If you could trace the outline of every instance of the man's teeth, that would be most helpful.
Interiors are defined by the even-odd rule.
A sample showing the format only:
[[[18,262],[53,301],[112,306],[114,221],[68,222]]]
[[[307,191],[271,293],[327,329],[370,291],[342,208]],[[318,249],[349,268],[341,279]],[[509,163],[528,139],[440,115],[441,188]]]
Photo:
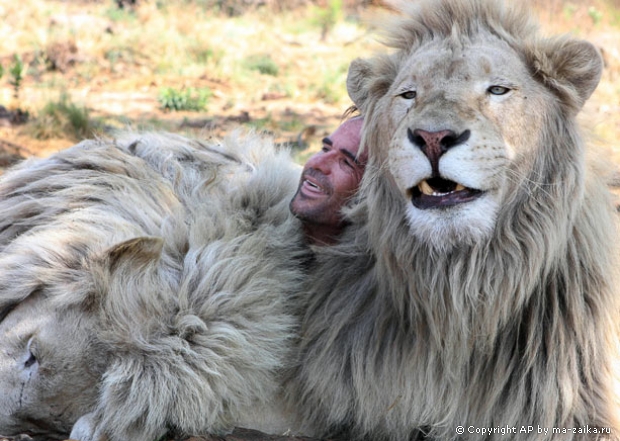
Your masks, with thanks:
[[[307,180],[306,179],[306,183],[312,187],[318,189],[319,189],[321,188],[317,185]]]
[[[434,189],[430,186],[426,180],[424,180],[417,186],[422,194],[430,196],[440,196],[460,191],[465,190],[464,186],[460,184],[456,184],[454,190],[447,192],[440,192]]]

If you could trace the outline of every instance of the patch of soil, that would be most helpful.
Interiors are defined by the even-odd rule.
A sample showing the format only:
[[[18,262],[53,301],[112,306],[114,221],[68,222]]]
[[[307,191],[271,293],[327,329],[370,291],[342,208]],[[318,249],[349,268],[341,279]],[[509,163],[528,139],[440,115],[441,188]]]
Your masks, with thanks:
[[[162,110],[157,99],[157,92],[160,87],[161,80],[137,79],[110,79],[104,85],[96,81],[86,86],[66,91],[76,104],[84,103],[91,119],[103,122],[97,135],[113,135],[115,131],[130,130],[163,130],[199,137],[222,137],[236,129],[256,130],[273,138],[276,143],[285,144],[297,151],[304,151],[312,145],[317,151],[321,141],[339,125],[346,108],[318,102],[300,102],[280,94],[266,94],[256,101],[242,101],[231,104],[231,92],[226,84],[213,84],[212,80],[204,78],[195,83],[195,87],[209,87],[215,91],[209,102],[206,110],[201,112],[171,112]],[[20,110],[8,110],[0,105],[0,149],[12,155],[45,157],[76,143],[79,139],[56,139],[38,140],[28,135],[24,127],[29,114]],[[21,95],[24,102],[40,100],[37,89],[25,86]],[[0,161],[0,169],[9,165]],[[0,159],[5,154],[0,150]]]

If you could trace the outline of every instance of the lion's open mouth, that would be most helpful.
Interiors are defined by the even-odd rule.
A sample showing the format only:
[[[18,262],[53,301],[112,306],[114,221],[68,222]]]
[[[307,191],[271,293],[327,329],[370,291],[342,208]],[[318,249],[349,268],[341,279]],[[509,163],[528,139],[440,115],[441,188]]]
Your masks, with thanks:
[[[415,187],[410,190],[411,194],[411,201],[416,208],[422,209],[426,209],[447,207],[471,201],[480,196],[483,192],[479,190],[467,188],[462,185],[452,181],[436,177],[434,177],[423,181]]]

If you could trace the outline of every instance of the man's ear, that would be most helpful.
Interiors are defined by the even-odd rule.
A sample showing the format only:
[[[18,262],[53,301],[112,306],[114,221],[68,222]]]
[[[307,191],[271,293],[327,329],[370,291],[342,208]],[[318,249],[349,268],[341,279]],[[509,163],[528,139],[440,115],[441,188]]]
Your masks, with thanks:
[[[375,101],[385,95],[395,78],[398,71],[398,65],[396,57],[385,55],[380,55],[370,59],[357,59],[353,60],[349,68],[347,79],[347,87],[348,93],[357,108],[364,114],[372,101]]]

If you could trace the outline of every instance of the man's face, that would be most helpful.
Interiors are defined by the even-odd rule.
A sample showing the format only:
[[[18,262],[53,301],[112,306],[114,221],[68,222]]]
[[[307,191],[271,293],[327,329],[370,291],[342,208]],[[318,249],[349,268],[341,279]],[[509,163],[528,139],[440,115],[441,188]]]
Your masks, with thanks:
[[[323,146],[321,150],[310,158],[304,166],[298,190],[290,205],[291,212],[305,223],[328,228],[340,228],[343,223],[341,213],[341,209],[357,190],[364,171],[365,162],[363,158],[356,159],[360,143],[361,131],[363,119],[359,117],[345,122],[332,134],[323,140]]]

